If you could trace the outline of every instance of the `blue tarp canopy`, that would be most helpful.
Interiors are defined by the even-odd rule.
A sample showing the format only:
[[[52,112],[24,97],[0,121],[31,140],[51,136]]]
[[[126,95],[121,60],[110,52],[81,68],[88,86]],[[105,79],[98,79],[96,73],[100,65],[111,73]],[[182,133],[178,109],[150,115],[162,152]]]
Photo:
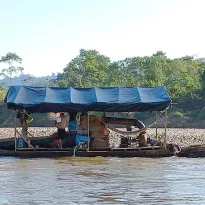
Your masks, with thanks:
[[[27,111],[34,112],[44,113],[49,112],[65,112],[88,111],[116,112],[130,112],[157,111],[161,111],[168,107],[171,102],[171,100],[164,86],[150,87],[115,87],[93,88],[75,88],[69,87],[65,88],[53,87],[41,87],[19,86],[11,86],[8,91],[5,100],[9,109],[26,109]]]

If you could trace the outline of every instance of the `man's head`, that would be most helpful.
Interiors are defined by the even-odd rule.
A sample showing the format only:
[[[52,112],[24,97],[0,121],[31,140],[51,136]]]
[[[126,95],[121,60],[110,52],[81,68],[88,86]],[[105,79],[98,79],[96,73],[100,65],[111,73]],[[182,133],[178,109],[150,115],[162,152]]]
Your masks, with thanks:
[[[64,113],[60,113],[60,117],[64,117],[66,115]]]

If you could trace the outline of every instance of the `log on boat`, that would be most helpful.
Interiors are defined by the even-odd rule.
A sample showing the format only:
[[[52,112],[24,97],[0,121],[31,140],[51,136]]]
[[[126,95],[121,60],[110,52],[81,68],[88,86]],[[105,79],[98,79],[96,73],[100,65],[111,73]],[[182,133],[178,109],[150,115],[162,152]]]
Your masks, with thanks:
[[[177,153],[177,156],[180,157],[191,157],[189,158],[205,157],[205,145],[193,145],[195,146],[183,147],[182,147],[180,152]]]

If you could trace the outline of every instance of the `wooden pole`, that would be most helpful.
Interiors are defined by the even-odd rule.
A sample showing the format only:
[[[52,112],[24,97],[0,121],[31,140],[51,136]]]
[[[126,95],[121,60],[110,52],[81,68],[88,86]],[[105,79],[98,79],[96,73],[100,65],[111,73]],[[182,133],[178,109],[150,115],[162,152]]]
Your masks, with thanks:
[[[17,109],[15,112],[14,119],[14,130],[15,134],[14,132],[15,140],[15,152],[17,148],[17,134],[16,136],[17,132],[17,111],[18,113]]]
[[[89,132],[90,128],[89,123],[89,111],[88,114],[88,119],[87,117],[88,121],[87,123],[89,124],[87,124],[88,130],[87,128],[88,132],[88,147],[87,151],[91,150],[90,149],[90,139]]]
[[[156,120],[155,118],[156,122],[155,124],[156,126],[156,137],[158,140],[158,112],[156,110]]]
[[[165,130],[164,143],[164,148],[166,148],[166,144],[167,132],[167,108],[165,111]]]

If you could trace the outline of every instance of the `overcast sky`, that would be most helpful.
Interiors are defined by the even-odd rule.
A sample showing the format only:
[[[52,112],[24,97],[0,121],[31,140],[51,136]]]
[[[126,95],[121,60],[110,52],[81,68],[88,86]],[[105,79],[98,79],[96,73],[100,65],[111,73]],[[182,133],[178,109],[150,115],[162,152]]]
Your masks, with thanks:
[[[166,52],[168,57],[172,58],[187,55],[198,55],[198,57],[205,57],[205,1],[203,0],[0,0],[0,56],[4,55],[8,52],[16,52],[23,60],[23,65],[25,69],[25,73],[29,73],[38,76],[48,75],[52,73],[62,72],[63,69],[70,60],[78,55],[80,49],[95,49],[113,60],[119,60],[128,57],[150,55],[159,50]]]

